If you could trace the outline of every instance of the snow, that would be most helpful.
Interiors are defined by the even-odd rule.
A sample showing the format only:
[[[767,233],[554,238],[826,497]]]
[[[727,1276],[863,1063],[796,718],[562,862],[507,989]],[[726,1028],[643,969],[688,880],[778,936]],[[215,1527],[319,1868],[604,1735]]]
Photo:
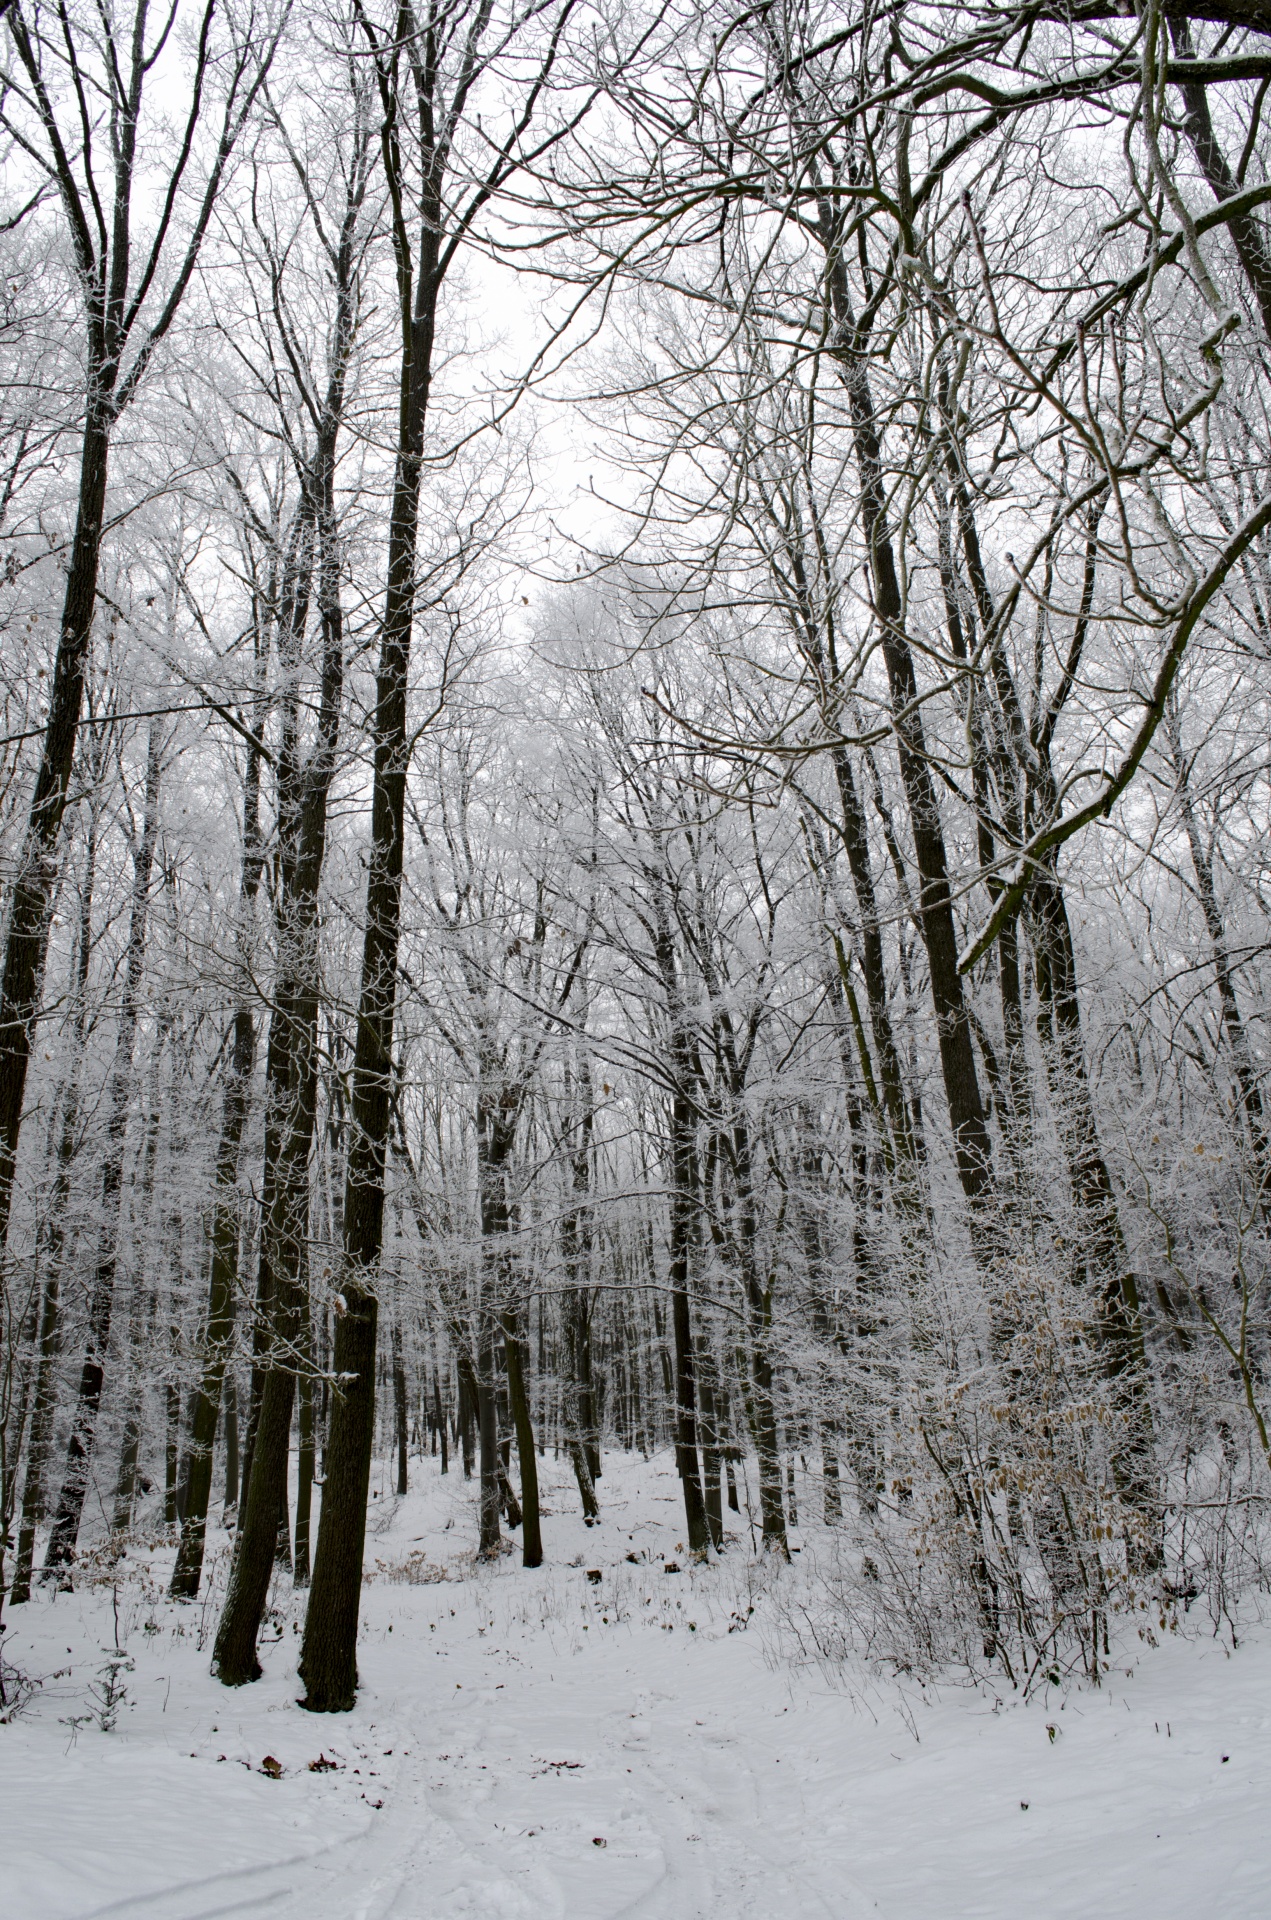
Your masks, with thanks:
[[[201,1920],[259,1913],[287,1920],[732,1920],[791,1915],[894,1920],[1117,1920],[1262,1916],[1271,1911],[1271,1838],[1264,1807],[1271,1762],[1271,1633],[1256,1628],[1235,1652],[1200,1629],[1125,1661],[1104,1686],[1020,1702],[1004,1690],[922,1690],[856,1671],[834,1678],[780,1655],[770,1594],[740,1539],[717,1568],[665,1573],[668,1560],[684,1565],[672,1463],[606,1456],[601,1525],[584,1530],[564,1464],[544,1461],[546,1567],[527,1573],[511,1555],[491,1569],[474,1565],[472,1487],[412,1462],[420,1486],[402,1501],[373,1501],[367,1567],[413,1565],[445,1577],[410,1585],[378,1572],[364,1590],[360,1704],[351,1716],[312,1717],[296,1707],[294,1664],[303,1605],[282,1585],[259,1684],[230,1693],[207,1674],[212,1607],[175,1607],[162,1596],[171,1553],[133,1551],[118,1580],[119,1639],[134,1664],[115,1732],[65,1723],[87,1711],[87,1686],[115,1643],[110,1584],[38,1599],[8,1616],[7,1661],[45,1680],[24,1713],[0,1731],[0,1912],[6,1920]],[[277,1780],[260,1770],[266,1755],[282,1764]]]

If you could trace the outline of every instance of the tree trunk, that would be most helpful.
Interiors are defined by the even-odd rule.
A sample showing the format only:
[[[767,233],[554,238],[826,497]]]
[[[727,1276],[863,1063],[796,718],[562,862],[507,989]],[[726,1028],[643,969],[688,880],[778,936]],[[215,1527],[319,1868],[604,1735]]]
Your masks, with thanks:
[[[256,1057],[256,1032],[251,1005],[245,990],[235,1011],[232,1049],[223,1100],[221,1129],[215,1164],[208,1307],[202,1342],[202,1372],[192,1408],[182,1531],[170,1587],[172,1598],[195,1599],[200,1585],[212,1480],[213,1454],[223,1386],[233,1350],[241,1220],[237,1194],[241,1148]],[[264,861],[260,837],[261,750],[254,742],[249,746],[245,774],[239,940],[241,961],[247,963],[248,925],[258,891]],[[231,1376],[226,1411],[227,1505],[238,1504],[237,1411]],[[254,723],[259,728],[261,713],[258,698]]]
[[[541,1534],[539,1490],[533,1428],[525,1380],[524,1351],[514,1315],[509,1311],[503,1319],[504,1345],[509,1387],[509,1404],[516,1435],[520,1470],[523,1548],[523,1564],[527,1569],[541,1566],[543,1557]]]
[[[732,1252],[739,1271],[746,1305],[750,1355],[750,1411],[759,1475],[763,1548],[789,1558],[781,1480],[780,1444],[771,1354],[774,1273],[764,1277],[759,1267],[752,1159],[749,1128],[741,1107],[745,1089],[726,1014],[719,1021],[734,1110],[731,1125],[725,1130],[729,1151],[728,1165],[734,1187],[733,1204],[721,1210],[730,1217]]]
[[[703,1341],[698,1354],[698,1381],[700,1393],[703,1481],[704,1502],[711,1542],[717,1552],[723,1548],[723,1520],[721,1478],[722,1458],[720,1450],[714,1387],[715,1365],[707,1344]]]
[[[203,1368],[191,1418],[185,1512],[170,1589],[173,1598],[194,1600],[200,1587],[212,1478],[214,1446],[226,1369],[233,1349],[240,1221],[237,1193],[239,1159],[255,1053],[255,1031],[250,1007],[241,1003],[235,1015],[233,1048],[225,1092],[215,1171],[208,1312],[203,1339]],[[237,1418],[231,1379],[225,1412],[227,1451],[232,1430],[234,1459],[226,1465],[227,1505],[237,1503]]]
[[[316,990],[279,1007],[274,1024],[285,1019],[293,1031],[280,1037],[278,1052],[290,1053],[292,1070],[283,1093],[290,1109],[283,1120],[269,1214],[262,1231],[260,1293],[272,1302],[270,1325],[272,1345],[264,1375],[251,1451],[250,1474],[236,1538],[233,1566],[214,1651],[213,1670],[225,1685],[241,1685],[260,1676],[255,1646],[280,1539],[280,1514],[285,1516],[291,1427],[297,1372],[304,1368],[303,1332],[307,1311],[308,1158],[312,1142],[316,1099]]]
[[[69,1581],[68,1571],[74,1559],[95,1444],[115,1290],[124,1153],[133,1081],[133,1062],[144,969],[151,872],[158,830],[161,722],[155,720],[150,728],[142,832],[134,848],[133,879],[125,978],[112,1071],[106,1145],[101,1178],[101,1218],[97,1259],[90,1292],[87,1340],[68,1446],[66,1468],[45,1560],[44,1576]],[[3,1180],[4,1041],[0,1038],[0,1185]]]
[[[1128,1430],[1114,1443],[1114,1466],[1123,1497],[1138,1510],[1149,1533],[1145,1556],[1149,1564],[1157,1563],[1161,1551],[1153,1458],[1153,1424],[1137,1282],[1124,1244],[1111,1177],[1102,1153],[1086,1069],[1072,937],[1063,894],[1052,869],[1039,871],[1029,890],[1028,901],[1044,1058],[1061,1141],[1067,1158],[1074,1199],[1088,1229],[1085,1259],[1098,1301],[1097,1333],[1104,1351],[1106,1373],[1115,1386]]]
[[[1209,107],[1206,84],[1188,79],[1179,88],[1184,104],[1183,128],[1205,178],[1216,200],[1221,201],[1237,194],[1240,188],[1217,138]],[[1233,216],[1228,224],[1232,242],[1255,300],[1267,338],[1271,341],[1271,252],[1261,223],[1252,211]],[[1187,15],[1181,13],[1170,16],[1170,27],[1177,53],[1184,59],[1194,57]]]
[[[392,1354],[396,1459],[396,1493],[400,1498],[408,1492],[408,1426],[407,1381],[403,1357],[400,1318],[395,1316],[392,1332]]]
[[[669,1192],[668,1290],[670,1294],[674,1366],[673,1379],[676,1463],[683,1494],[689,1553],[698,1559],[709,1552],[710,1535],[702,1489],[698,1445],[695,1357],[689,1291],[691,1256],[696,1234],[698,1204],[697,1115],[691,1094],[695,1079],[689,1031],[664,885],[659,875],[655,903],[654,951],[670,1026],[670,1126],[665,1159]]]
[[[374,1419],[378,1303],[374,1282],[382,1253],[385,1161],[389,1129],[408,747],[407,696],[415,591],[417,531],[424,428],[441,273],[439,180],[429,176],[424,187],[431,216],[423,220],[420,267],[415,269],[403,206],[399,123],[391,73],[376,61],[384,110],[383,151],[394,196],[393,234],[402,326],[398,430],[388,541],[388,571],[373,722],[374,766],[363,958],[354,1056],[344,1213],[343,1309],[336,1321],[332,1370],[342,1383],[332,1405],[326,1453],[322,1510],[300,1665],[309,1710],[349,1711],[357,1695],[356,1642]]]
[[[223,1415],[225,1466],[224,1505],[226,1510],[237,1509],[240,1493],[240,1472],[237,1379],[231,1357],[226,1371],[223,1393]]]
[[[1215,887],[1212,858],[1203,841],[1191,797],[1186,759],[1183,754],[1176,715],[1169,715],[1166,720],[1174,762],[1179,805],[1191,855],[1201,907],[1210,941],[1222,1020],[1230,1051],[1249,1138],[1261,1182],[1267,1178],[1268,1144],[1262,1097],[1235,987],[1225,929]]]
[[[122,1368],[126,1383],[119,1466],[116,1479],[112,1532],[122,1537],[132,1525],[141,1454],[145,1384],[142,1356],[154,1347],[154,1293],[148,1286],[148,1250],[152,1233],[153,1203],[161,1119],[160,1078],[161,1056],[171,1034],[171,1020],[165,1012],[159,1022],[154,1052],[149,1110],[142,1153],[141,1200],[133,1221],[134,1267],[126,1349]]]
[[[913,655],[904,628],[898,572],[887,514],[881,445],[863,351],[851,305],[835,219],[827,208],[822,210],[822,236],[826,248],[836,354],[847,393],[860,483],[862,522],[869,550],[874,603],[890,691],[893,722],[920,883],[919,917],[928,964],[943,1080],[951,1122],[958,1175],[968,1204],[971,1229],[982,1257],[992,1258],[988,1213],[992,1184],[991,1149],[976,1073],[969,1021],[958,966],[958,946],[941,818],[925,742]]]
[[[104,398],[96,402],[90,393],[81,449],[78,506],[42,755],[13,886],[0,987],[0,1255],[7,1241],[33,1025],[36,1018],[50,926],[50,907],[57,874],[57,850],[73,764],[96,596],[106,490],[111,416]],[[88,1436],[101,1387],[91,1369],[96,1348],[91,1348],[80,1390],[77,1430]],[[64,1539],[70,1524],[69,1513],[61,1526]]]
[[[695,1117],[690,1102],[677,1091],[672,1100],[670,1231],[668,1285],[671,1296],[674,1367],[676,1462],[682,1487],[689,1552],[696,1558],[704,1557],[710,1548],[710,1535],[702,1489],[698,1449],[696,1384],[689,1290],[690,1253],[694,1232],[695,1186]]]
[[[58,1225],[56,1245],[51,1241],[40,1307],[38,1365],[16,1555],[8,1599],[11,1606],[29,1601],[36,1531],[43,1516],[44,1476],[52,1433],[56,1399],[55,1372],[60,1346],[60,1306],[59,1301],[62,1229]]]
[[[448,1434],[446,1414],[442,1399],[438,1368],[434,1364],[433,1373],[433,1397],[435,1428],[440,1454],[440,1471],[442,1475],[448,1474],[449,1467]]]
[[[474,1375],[461,1356],[458,1362],[459,1380],[457,1418],[462,1454],[463,1479],[471,1480],[476,1464],[476,1435],[475,1426],[477,1401]]]
[[[71,1060],[58,1140],[56,1173],[50,1203],[44,1249],[44,1285],[40,1311],[38,1363],[15,1567],[9,1598],[11,1605],[29,1601],[36,1533],[44,1515],[46,1473],[53,1435],[57,1390],[57,1365],[61,1343],[60,1286],[66,1251],[66,1219],[77,1140],[87,1016],[87,985],[92,949],[92,908],[96,874],[97,813],[89,812],[77,937]]]
[[[592,1139],[594,1116],[590,1076],[585,1063],[572,1084],[567,1072],[566,1091],[574,1093],[574,1127],[569,1149],[571,1200],[561,1221],[561,1249],[566,1281],[560,1308],[566,1361],[562,1393],[566,1443],[578,1487],[585,1525],[592,1526],[600,1515],[595,1485],[601,1467],[592,1372],[591,1335],[593,1234],[590,1201]]]
[[[477,1364],[472,1394],[476,1406],[479,1465],[479,1557],[486,1559],[496,1557],[501,1548],[500,1514],[502,1473],[498,1439],[497,1399],[495,1387],[495,1343],[491,1311],[483,1305],[480,1311]]]
[[[320,442],[289,559],[291,578],[284,588],[279,655],[287,686],[278,759],[278,803],[282,880],[278,935],[278,975],[267,1057],[265,1148],[258,1304],[270,1344],[259,1386],[259,1408],[249,1444],[250,1466],[235,1544],[235,1556],[214,1654],[214,1670],[226,1685],[239,1685],[258,1676],[255,1644],[285,1521],[291,1423],[297,1372],[308,1370],[310,1163],[316,1120],[320,991],[318,936],[319,890],[326,849],[328,800],[339,736],[344,664],[342,613],[339,596],[339,555],[332,499],[334,451],[343,388],[327,404]],[[298,670],[308,607],[305,521],[318,528],[319,610],[322,633],[322,679],[316,741],[307,759],[300,755]]]
[[[307,1333],[304,1342],[304,1359],[298,1380],[298,1449],[295,1536],[294,1584],[297,1589],[308,1587],[311,1571],[311,1541],[312,1495],[315,1473],[315,1397],[313,1372],[308,1357],[311,1341]]]

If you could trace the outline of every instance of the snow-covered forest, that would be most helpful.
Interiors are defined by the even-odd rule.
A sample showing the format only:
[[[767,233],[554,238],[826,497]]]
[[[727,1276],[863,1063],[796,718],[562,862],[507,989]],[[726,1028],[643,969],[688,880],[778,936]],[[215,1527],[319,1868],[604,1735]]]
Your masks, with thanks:
[[[1262,1604],[1271,1576],[1271,897],[1271,7],[1266,0],[893,0],[0,0],[0,943],[0,1870],[0,1908],[27,1915],[278,1913],[756,1917],[793,1898],[826,1915],[1154,1914],[1267,1911],[1271,1841],[1171,1812],[1214,1792],[1262,1833],[1251,1768],[1271,1760]],[[1083,1880],[1053,1862],[1098,1815]]]

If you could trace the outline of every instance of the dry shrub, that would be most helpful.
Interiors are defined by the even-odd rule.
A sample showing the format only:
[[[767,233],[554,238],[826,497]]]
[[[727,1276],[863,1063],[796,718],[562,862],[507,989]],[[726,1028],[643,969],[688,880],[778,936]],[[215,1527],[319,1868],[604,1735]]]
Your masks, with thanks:
[[[425,1552],[420,1549],[408,1554],[400,1561],[390,1562],[377,1558],[372,1569],[366,1571],[363,1576],[366,1585],[381,1579],[390,1584],[420,1586],[445,1582],[451,1578],[449,1569],[443,1565],[429,1561]]]
[[[1134,1457],[1134,1430],[1116,1383],[1109,1380],[1089,1339],[1089,1304],[1075,1291],[1063,1299],[1050,1278],[1038,1279],[1021,1265],[1003,1278],[998,1325],[1014,1329],[999,1361],[912,1375],[894,1398],[884,1437],[882,1485],[856,1516],[805,1555],[805,1575],[780,1601],[787,1629],[803,1651],[831,1665],[853,1654],[920,1678],[959,1671],[974,1678],[993,1671],[1024,1691],[1076,1674],[1097,1682],[1109,1659],[1113,1618],[1166,1624],[1173,1607],[1162,1585],[1159,1514],[1141,1492],[1152,1480],[1126,1472]]]

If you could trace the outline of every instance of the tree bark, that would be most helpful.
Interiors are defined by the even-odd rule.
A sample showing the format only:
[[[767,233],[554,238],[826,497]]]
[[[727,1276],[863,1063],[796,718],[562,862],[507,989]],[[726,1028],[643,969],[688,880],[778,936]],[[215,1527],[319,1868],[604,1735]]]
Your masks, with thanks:
[[[576,1076],[566,1078],[566,1095],[572,1095],[572,1129],[568,1152],[571,1197],[561,1221],[561,1246],[565,1280],[561,1311],[566,1366],[562,1392],[566,1444],[578,1487],[585,1525],[592,1526],[600,1515],[595,1483],[600,1471],[600,1448],[595,1412],[591,1346],[593,1227],[590,1203],[591,1161],[594,1114],[590,1074],[585,1062]]]
[[[66,1219],[79,1123],[83,1062],[87,1023],[87,984],[92,951],[92,908],[96,874],[97,812],[90,811],[86,837],[75,967],[72,1054],[58,1140],[56,1174],[49,1208],[39,1332],[39,1355],[15,1568],[9,1595],[10,1605],[29,1601],[36,1533],[44,1515],[46,1474],[53,1436],[57,1389],[56,1372],[61,1343],[60,1286],[66,1251]]]
[[[302,1339],[302,1362],[298,1380],[298,1444],[295,1531],[294,1584],[297,1589],[308,1587],[311,1574],[312,1495],[315,1478],[315,1384],[311,1356],[312,1344],[311,1321],[306,1313]]]
[[[248,1107],[255,1052],[255,1029],[250,1005],[241,1002],[235,1014],[233,1047],[224,1095],[221,1130],[217,1150],[211,1236],[211,1263],[207,1317],[203,1338],[203,1368],[191,1416],[185,1510],[170,1590],[173,1598],[194,1600],[200,1585],[212,1480],[214,1446],[226,1373],[233,1347],[240,1219],[237,1195],[240,1149]],[[236,1437],[236,1410],[226,1406],[227,1441],[231,1417]],[[237,1495],[237,1461],[232,1476],[227,1463],[227,1487],[232,1480]]]
[[[1179,806],[1190,851],[1199,900],[1211,946],[1220,1009],[1259,1181],[1267,1179],[1268,1143],[1262,1097],[1235,986],[1227,938],[1214,881],[1212,857],[1203,840],[1191,796],[1188,764],[1182,749],[1176,714],[1167,716],[1167,728],[1173,756]]]
[[[218,61],[224,80],[224,112],[191,232],[164,284],[160,241],[141,249],[140,285],[133,285],[133,209],[144,86],[162,45],[146,47],[144,9],[120,32],[113,15],[102,15],[104,52],[99,69],[90,69],[67,27],[66,50],[73,129],[63,130],[22,7],[7,8],[7,27],[28,83],[27,95],[45,151],[36,158],[60,198],[85,307],[86,391],[76,513],[41,760],[13,885],[0,981],[0,1255],[7,1243],[27,1074],[49,934],[49,913],[57,871],[57,848],[73,765],[97,594],[111,435],[119,416],[134,396],[160,342],[169,332],[194,272],[225,172],[248,114],[267,76],[281,30],[240,38]],[[188,103],[187,134],[166,177],[170,208],[177,200],[207,100],[214,0],[205,0]],[[81,138],[78,115],[102,93],[109,102],[110,185],[96,179],[92,145]],[[80,1382],[80,1415],[75,1432],[88,1436],[101,1387],[90,1359]],[[157,309],[152,324],[138,326],[147,286]],[[70,1509],[59,1515],[59,1554],[72,1528]],[[95,1288],[91,1325],[101,1328],[101,1301]],[[163,199],[163,169],[154,184]]]
[[[533,1428],[525,1379],[524,1352],[514,1313],[509,1310],[503,1317],[504,1346],[509,1388],[509,1401],[517,1442],[521,1487],[523,1565],[528,1569],[541,1566],[543,1558],[541,1535],[539,1490]]]
[[[397,1470],[396,1475],[396,1493],[400,1498],[408,1492],[408,1429],[407,1380],[403,1356],[400,1315],[394,1317],[392,1336],[392,1358],[394,1401],[394,1422]]]
[[[134,1053],[144,971],[151,875],[157,837],[161,765],[161,722],[154,720],[150,727],[142,829],[134,846],[133,879],[125,977],[112,1071],[106,1145],[101,1178],[101,1217],[97,1258],[91,1286],[86,1347],[68,1445],[65,1471],[44,1564],[44,1574],[68,1585],[95,1446],[115,1291],[124,1155],[133,1081]]]
[[[78,507],[43,751],[13,888],[0,989],[0,1251],[6,1245],[31,1043],[48,940],[50,907],[57,873],[57,849],[73,764],[96,595],[108,468],[110,409],[91,395],[82,440]],[[94,1385],[89,1378],[86,1389],[91,1400]]]
[[[691,1250],[694,1238],[696,1199],[696,1115],[691,1102],[676,1088],[672,1096],[671,1133],[669,1158],[671,1179],[668,1289],[670,1293],[674,1362],[675,1426],[676,1463],[682,1487],[689,1552],[696,1558],[704,1558],[710,1547],[710,1535],[701,1481],[699,1458],[695,1361],[689,1290]]]
[[[313,460],[302,475],[302,499],[284,581],[279,661],[284,677],[283,725],[278,757],[278,829],[282,874],[278,935],[278,974],[267,1058],[266,1133],[258,1303],[273,1347],[259,1387],[259,1405],[231,1575],[214,1655],[214,1669],[225,1684],[240,1685],[260,1673],[254,1650],[278,1540],[278,1514],[285,1511],[291,1423],[297,1373],[309,1370],[309,1167],[316,1121],[320,995],[319,894],[326,849],[329,793],[335,770],[343,699],[344,638],[340,588],[340,551],[334,494],[336,445],[343,416],[345,377],[355,329],[353,246],[359,199],[351,193],[334,262],[337,284],[335,347]],[[321,689],[315,742],[306,758],[300,748],[299,666],[308,613],[312,536],[317,542],[317,599],[322,642]]]
[[[991,1149],[977,1077],[969,1023],[958,963],[958,947],[942,824],[926,746],[913,655],[905,630],[898,572],[887,513],[881,445],[862,341],[852,309],[835,215],[825,206],[820,214],[834,331],[834,351],[847,394],[859,477],[862,524],[868,546],[874,601],[891,698],[892,717],[920,884],[918,907],[936,1020],[942,1075],[951,1122],[958,1177],[967,1201],[972,1233],[982,1257],[991,1256],[988,1210],[992,1189]]]

